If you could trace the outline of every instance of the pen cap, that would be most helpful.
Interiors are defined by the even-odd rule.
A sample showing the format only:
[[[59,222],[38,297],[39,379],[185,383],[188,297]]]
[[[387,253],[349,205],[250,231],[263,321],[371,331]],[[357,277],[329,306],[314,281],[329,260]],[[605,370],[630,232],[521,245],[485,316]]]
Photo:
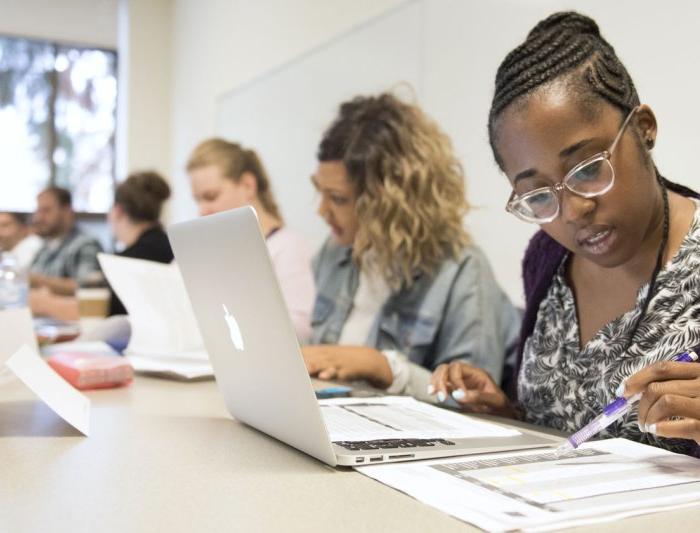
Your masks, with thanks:
[[[673,361],[680,362],[694,362],[698,360],[698,355],[695,351],[691,349],[686,352],[675,357]]]

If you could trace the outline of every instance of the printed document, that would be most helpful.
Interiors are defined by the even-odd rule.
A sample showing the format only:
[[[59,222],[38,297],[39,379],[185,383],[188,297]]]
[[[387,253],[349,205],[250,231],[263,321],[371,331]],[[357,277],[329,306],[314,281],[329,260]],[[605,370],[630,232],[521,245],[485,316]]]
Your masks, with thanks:
[[[418,401],[410,397],[387,396],[372,398],[341,398],[321,400],[319,402],[324,420],[328,429],[331,441],[359,441],[404,438],[425,439],[444,438],[510,437],[519,435],[520,431],[453,412]]]
[[[36,350],[24,345],[11,357],[4,363],[17,377],[58,415],[85,435],[89,435],[90,415],[90,399],[73,387],[52,369],[41,357]]]
[[[544,530],[619,519],[624,517],[677,507],[700,504],[700,460],[623,439],[612,439],[584,444],[580,449],[561,453],[553,450],[532,450],[417,462],[356,467],[358,471],[453,516],[489,531],[530,530]]]
[[[131,337],[125,353],[136,371],[163,374],[184,379],[191,379],[214,375],[177,265],[173,263],[166,264],[105,254],[98,254],[100,265],[111,286],[127,309],[131,326]]]

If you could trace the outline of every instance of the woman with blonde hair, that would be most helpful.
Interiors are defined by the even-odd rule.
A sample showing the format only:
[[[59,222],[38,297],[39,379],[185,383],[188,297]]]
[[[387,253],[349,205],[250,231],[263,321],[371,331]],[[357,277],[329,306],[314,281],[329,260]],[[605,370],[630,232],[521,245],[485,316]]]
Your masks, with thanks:
[[[312,319],[312,345],[303,350],[309,373],[322,379],[365,380],[392,393],[405,393],[425,398],[431,370],[443,363],[461,359],[487,371],[496,381],[500,380],[505,354],[516,347],[519,315],[497,284],[484,254],[471,243],[462,223],[468,207],[465,197],[463,172],[447,136],[417,107],[403,102],[388,93],[373,97],[358,97],[341,105],[339,114],[324,135],[318,151],[319,166],[312,179],[320,195],[319,213],[333,231],[314,261],[317,296]]]
[[[201,143],[195,148],[188,161],[187,167],[194,199],[202,216],[249,205],[255,208],[281,288],[299,339],[305,343],[310,333],[310,317],[314,294],[310,249],[302,236],[285,226],[282,216],[272,193],[270,181],[263,165],[254,151],[220,138],[212,138]]]

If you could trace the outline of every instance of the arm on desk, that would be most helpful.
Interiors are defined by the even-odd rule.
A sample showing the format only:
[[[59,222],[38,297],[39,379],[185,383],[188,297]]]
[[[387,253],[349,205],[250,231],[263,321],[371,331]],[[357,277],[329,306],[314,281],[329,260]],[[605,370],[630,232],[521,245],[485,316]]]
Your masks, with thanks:
[[[323,380],[336,380],[347,381],[363,379],[378,388],[387,389],[392,383],[392,372],[386,357],[376,349],[360,346],[325,345],[303,346],[302,351],[307,369],[310,375]]]

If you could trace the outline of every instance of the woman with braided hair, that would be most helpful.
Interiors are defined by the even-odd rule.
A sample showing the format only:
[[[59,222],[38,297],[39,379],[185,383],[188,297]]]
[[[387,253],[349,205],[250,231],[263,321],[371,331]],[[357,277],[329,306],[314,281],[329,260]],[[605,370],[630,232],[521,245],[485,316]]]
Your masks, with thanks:
[[[631,77],[592,19],[574,12],[556,13],[537,24],[522,44],[509,53],[499,68],[489,120],[489,135],[494,157],[514,188],[505,208],[519,219],[542,227],[530,243],[523,262],[526,303],[519,353],[506,395],[486,373],[461,362],[440,366],[431,378],[434,389],[453,396],[466,410],[519,416],[530,422],[570,432],[578,431],[619,394],[643,393],[637,413],[608,428],[604,436],[621,436],[686,453],[697,454],[700,437],[700,364],[668,362],[673,356],[700,344],[700,197],[694,191],[666,180],[658,171],[651,157],[658,126],[650,106],[641,104]]]

